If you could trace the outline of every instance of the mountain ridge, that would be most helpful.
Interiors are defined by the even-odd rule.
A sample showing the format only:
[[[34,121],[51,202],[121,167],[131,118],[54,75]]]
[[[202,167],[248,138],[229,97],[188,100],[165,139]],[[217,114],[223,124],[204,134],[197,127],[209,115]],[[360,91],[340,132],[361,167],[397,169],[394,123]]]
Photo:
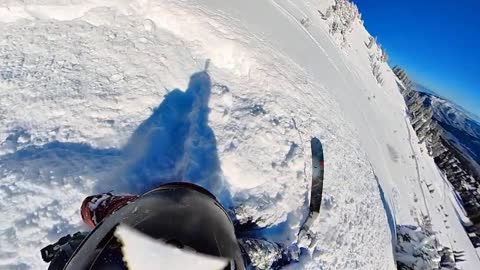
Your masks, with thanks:
[[[421,91],[419,91],[421,95],[426,96],[425,105],[433,107],[433,119],[438,122],[444,132],[444,138],[453,144],[458,150],[472,159],[477,163],[476,167],[480,168],[480,121],[471,115],[472,114],[457,104],[447,99],[434,94]]]
[[[414,82],[417,91],[423,93],[433,96],[448,102],[449,103],[453,105],[459,110],[463,113],[467,115],[478,123],[480,123],[480,116],[469,110],[452,100],[451,99],[439,94],[434,90],[433,90],[428,87],[424,86],[424,85],[417,82]]]

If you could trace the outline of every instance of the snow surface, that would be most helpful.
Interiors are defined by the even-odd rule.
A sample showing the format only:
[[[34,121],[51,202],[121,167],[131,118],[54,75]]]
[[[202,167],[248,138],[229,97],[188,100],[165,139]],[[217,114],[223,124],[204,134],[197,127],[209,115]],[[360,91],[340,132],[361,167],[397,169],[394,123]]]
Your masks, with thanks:
[[[65,234],[88,229],[81,222],[79,209],[82,198],[93,193],[110,191],[140,194],[161,183],[181,179],[193,181],[209,189],[228,207],[236,207],[240,219],[251,219],[262,225],[275,224],[263,233],[271,239],[288,245],[296,241],[297,230],[306,215],[309,180],[311,173],[309,140],[314,135],[323,141],[326,161],[324,199],[320,216],[312,228],[316,233],[317,247],[290,268],[301,269],[395,269],[393,251],[395,224],[420,224],[428,214],[442,244],[466,252],[462,269],[480,269],[480,262],[456,214],[440,173],[406,119],[404,102],[398,91],[393,74],[387,64],[380,63],[384,83],[381,87],[372,74],[370,53],[379,58],[380,50],[375,46],[369,51],[364,44],[370,36],[359,20],[354,21],[344,40],[330,33],[331,22],[340,18],[337,14],[323,21],[318,11],[325,12],[332,1],[249,0],[239,1],[212,0],[116,1],[86,0],[42,0],[38,1],[8,1],[0,5],[0,208],[4,218],[0,222],[0,269],[39,269],[47,267],[41,260],[39,249]],[[436,192],[429,194],[426,184],[433,184]],[[309,17],[308,27],[300,22]]]

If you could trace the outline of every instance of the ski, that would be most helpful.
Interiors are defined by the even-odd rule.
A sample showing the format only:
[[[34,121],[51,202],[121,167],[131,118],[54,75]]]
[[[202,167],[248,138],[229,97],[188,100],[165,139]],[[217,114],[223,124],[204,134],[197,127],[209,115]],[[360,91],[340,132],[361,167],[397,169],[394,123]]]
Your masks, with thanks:
[[[300,230],[299,234],[299,238],[304,238],[305,235],[308,239],[312,238],[311,226],[318,216],[320,211],[323,190],[324,170],[324,160],[323,147],[320,140],[314,136],[311,141],[312,167],[312,173],[311,186],[310,199],[309,214],[303,225]]]
[[[324,172],[324,157],[322,144],[318,138],[312,138],[311,142],[312,160],[312,184],[311,193],[310,208],[310,212],[319,213],[322,199],[323,188]]]

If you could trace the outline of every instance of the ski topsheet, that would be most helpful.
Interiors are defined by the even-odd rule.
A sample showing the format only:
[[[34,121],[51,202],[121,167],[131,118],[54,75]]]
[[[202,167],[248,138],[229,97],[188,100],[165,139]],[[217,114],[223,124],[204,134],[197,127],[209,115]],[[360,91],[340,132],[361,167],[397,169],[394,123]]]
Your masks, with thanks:
[[[321,143],[319,139],[314,137],[311,141],[312,161],[312,181],[310,207],[310,212],[314,212],[318,214],[319,213],[322,199],[323,186],[324,172],[324,161],[323,148]]]
[[[311,240],[312,233],[309,229],[319,214],[321,205],[323,189],[324,171],[324,161],[323,148],[320,140],[314,137],[311,141],[312,163],[312,173],[311,186],[310,199],[309,214],[299,233],[299,240],[302,241],[301,237],[302,238],[306,237]]]

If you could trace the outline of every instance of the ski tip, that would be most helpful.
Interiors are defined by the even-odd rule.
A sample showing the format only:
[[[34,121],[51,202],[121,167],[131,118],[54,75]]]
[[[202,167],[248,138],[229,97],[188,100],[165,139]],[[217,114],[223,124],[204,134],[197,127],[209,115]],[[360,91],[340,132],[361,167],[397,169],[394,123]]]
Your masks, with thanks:
[[[314,137],[311,139],[311,143],[312,149],[322,149],[322,144],[320,140],[316,137]]]

